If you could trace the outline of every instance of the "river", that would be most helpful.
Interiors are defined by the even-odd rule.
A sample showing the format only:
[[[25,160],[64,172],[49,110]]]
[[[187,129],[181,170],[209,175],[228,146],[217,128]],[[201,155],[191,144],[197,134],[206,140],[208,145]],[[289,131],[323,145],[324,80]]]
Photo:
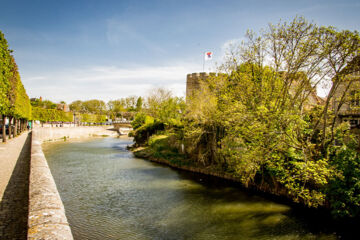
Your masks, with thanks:
[[[128,138],[95,138],[81,141],[46,143],[42,146],[65,207],[67,216],[75,239],[223,239],[338,239],[335,234],[325,230],[320,226],[301,214],[290,206],[268,200],[260,196],[242,191],[233,184],[214,178],[177,170],[141,159],[136,158],[125,147],[133,142]]]

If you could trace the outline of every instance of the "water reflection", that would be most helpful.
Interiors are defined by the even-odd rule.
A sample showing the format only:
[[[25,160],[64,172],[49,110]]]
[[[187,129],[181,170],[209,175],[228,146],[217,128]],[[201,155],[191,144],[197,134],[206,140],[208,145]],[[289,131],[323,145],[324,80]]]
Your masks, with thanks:
[[[218,183],[195,174],[178,171],[156,164],[133,157],[131,152],[126,150],[126,146],[131,143],[130,139],[101,138],[80,142],[46,143],[44,150],[65,206],[67,214],[75,239],[323,239],[336,239],[335,235],[330,234],[312,233],[306,223],[292,214],[292,209],[288,206],[272,202],[260,197],[245,193],[227,184]]]

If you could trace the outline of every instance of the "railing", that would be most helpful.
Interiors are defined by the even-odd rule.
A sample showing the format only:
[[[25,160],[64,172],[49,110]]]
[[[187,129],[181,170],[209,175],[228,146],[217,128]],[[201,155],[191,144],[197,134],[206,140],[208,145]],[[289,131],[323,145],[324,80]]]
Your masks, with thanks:
[[[125,121],[114,121],[111,123],[116,124],[131,124],[132,121],[128,120],[123,120]]]

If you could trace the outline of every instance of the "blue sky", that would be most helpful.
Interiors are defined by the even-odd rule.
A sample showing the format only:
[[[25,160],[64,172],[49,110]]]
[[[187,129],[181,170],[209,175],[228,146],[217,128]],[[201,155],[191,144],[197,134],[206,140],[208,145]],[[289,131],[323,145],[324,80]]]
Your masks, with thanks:
[[[0,30],[4,32],[18,64],[22,80],[30,97],[43,97],[57,102],[63,100],[69,102],[79,99],[83,100],[97,98],[106,101],[132,95],[145,95],[153,87],[165,87],[172,90],[177,95],[185,95],[186,73],[202,71],[203,51],[214,51],[214,59],[206,64],[205,71],[216,70],[216,64],[221,64],[224,50],[229,43],[242,38],[248,29],[258,31],[269,23],[276,23],[280,20],[291,20],[297,15],[321,25],[332,25],[340,29],[360,30],[360,1],[305,0],[271,1],[260,0],[256,1],[211,1],[149,0],[145,1],[127,0],[30,0],[1,0]]]

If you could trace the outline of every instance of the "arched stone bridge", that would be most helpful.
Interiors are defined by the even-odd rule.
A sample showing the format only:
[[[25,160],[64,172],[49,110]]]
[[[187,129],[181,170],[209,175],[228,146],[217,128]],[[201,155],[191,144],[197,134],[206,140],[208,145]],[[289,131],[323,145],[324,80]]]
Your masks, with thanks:
[[[114,129],[116,129],[119,133],[120,134],[122,135],[127,134],[132,130],[131,121],[117,121],[113,122]]]

